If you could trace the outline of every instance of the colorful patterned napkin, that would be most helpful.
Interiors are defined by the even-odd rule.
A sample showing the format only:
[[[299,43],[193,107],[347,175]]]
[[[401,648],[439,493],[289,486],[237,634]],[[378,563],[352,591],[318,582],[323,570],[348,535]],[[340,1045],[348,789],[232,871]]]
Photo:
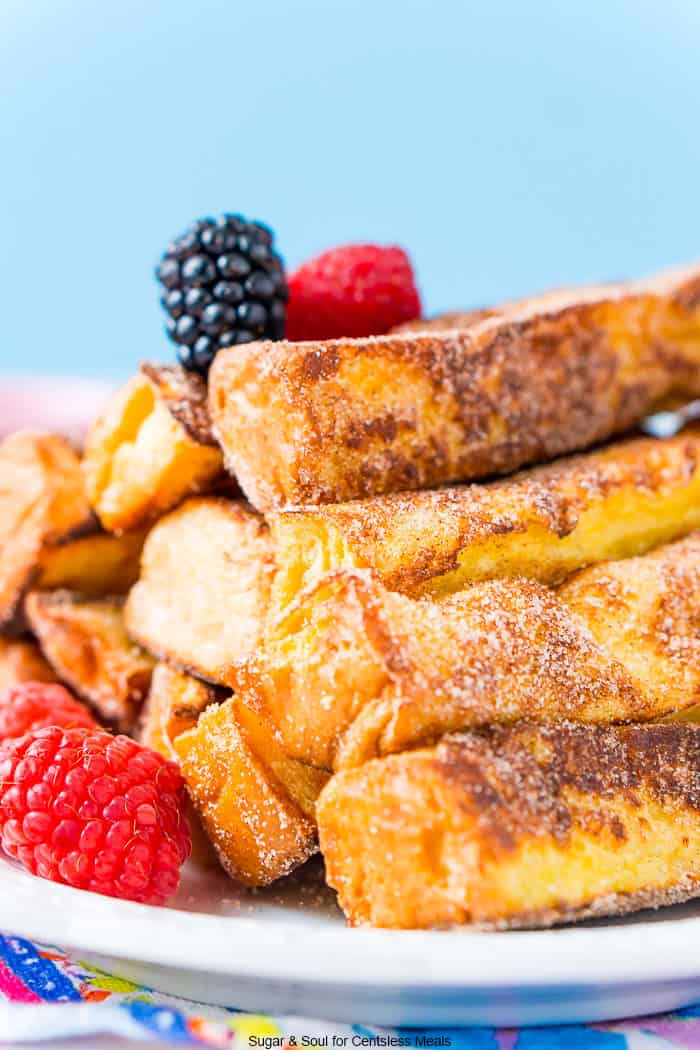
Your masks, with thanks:
[[[36,944],[18,937],[0,934],[0,1040],[3,1046],[31,1041],[32,1045],[54,1039],[67,1039],[107,1033],[125,1040],[152,1040],[175,1046],[238,1048],[263,1044],[261,1036],[276,1037],[273,1045],[284,1050],[298,1050],[316,1040],[318,1047],[332,1047],[334,1035],[341,1037],[338,1042],[349,1047],[360,1043],[352,1037],[399,1035],[407,1038],[409,1047],[426,1045],[425,1036],[442,1037],[439,1045],[456,1050],[661,1050],[668,1048],[700,1050],[700,1004],[676,1014],[594,1025],[515,1030],[489,1028],[422,1030],[410,1029],[392,1030],[356,1025],[338,1025],[309,1019],[245,1014],[233,1008],[212,1007],[155,992],[100,971],[56,948]],[[373,1044],[363,1037],[363,1045],[382,1046],[379,1040]]]

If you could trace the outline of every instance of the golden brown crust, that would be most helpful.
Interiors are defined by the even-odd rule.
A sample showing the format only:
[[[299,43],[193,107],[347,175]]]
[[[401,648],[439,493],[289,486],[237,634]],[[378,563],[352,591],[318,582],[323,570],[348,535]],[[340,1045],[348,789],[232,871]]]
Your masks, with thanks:
[[[697,299],[698,271],[691,268],[642,283],[552,294],[504,310],[466,329],[314,343],[257,343],[220,352],[210,372],[209,403],[214,430],[232,470],[253,505],[266,512],[279,506],[336,502],[396,490],[421,488],[509,471],[591,445],[627,429],[663,403],[700,394],[700,319]]]
[[[195,728],[178,736],[174,744],[191,797],[224,868],[234,879],[250,886],[265,885],[289,873],[316,851],[315,802],[327,776],[287,757],[265,724],[234,697],[219,705],[208,708],[200,717]]]
[[[577,573],[559,589],[558,594],[574,614],[584,620],[596,643],[621,662],[642,691],[658,703],[668,703],[670,711],[679,711],[700,702],[700,618],[700,532],[640,557],[602,564]]]
[[[20,606],[25,593],[40,573],[42,560],[51,548],[69,539],[95,530],[95,521],[84,490],[79,458],[67,441],[60,436],[20,430],[6,438],[0,445],[0,632],[5,633],[20,633],[24,627]]]
[[[225,692],[165,664],[161,663],[155,667],[148,696],[141,713],[136,735],[140,742],[179,764],[179,757],[174,746],[175,739],[183,733],[195,728],[200,714],[211,705],[222,702],[227,696]],[[218,866],[218,858],[192,803],[189,800],[187,816],[192,838],[192,860],[205,867]]]
[[[269,518],[278,562],[273,599],[274,609],[284,609],[299,591],[318,582],[322,573],[340,568],[371,568],[386,587],[414,596],[429,594],[441,597],[480,579],[523,575],[551,585],[586,564],[638,554],[700,526],[700,430],[695,429],[669,439],[636,438],[530,470],[497,482],[426,491],[389,494],[342,504],[280,511]]]
[[[0,690],[29,681],[53,682],[57,681],[57,675],[43,657],[37,644],[30,639],[9,640],[0,638]]]
[[[351,922],[383,926],[416,927],[471,922],[500,926],[539,925],[657,905],[697,894],[700,884],[700,727],[662,725],[610,727],[573,725],[539,726],[521,724],[446,737],[436,748],[393,756],[335,776],[322,793],[317,808],[321,846],[326,862],[327,876]]]
[[[646,721],[697,703],[700,692],[700,643],[696,616],[700,595],[700,537],[696,533],[657,552],[581,572],[574,584],[555,592],[531,580],[498,580],[477,584],[440,602],[387,592],[369,573],[337,572],[306,593],[266,636],[264,647],[228,675],[231,686],[271,721],[289,754],[323,768],[349,768],[377,756],[435,741],[445,732],[494,722],[507,723],[522,718],[545,722],[569,719],[587,723]],[[627,583],[625,608],[598,582],[605,571]]]
[[[182,733],[194,728],[201,713],[209,706],[223,701],[227,694],[213,686],[164,663],[158,663],[153,670],[150,688],[139,719],[137,735],[140,742],[174,761],[179,761],[172,742]]]
[[[157,389],[159,396],[171,414],[182,426],[190,437],[199,444],[215,446],[216,442],[213,436],[207,403],[207,386],[205,380],[197,374],[186,370],[178,365],[164,365],[151,362],[143,362],[140,367],[141,373],[148,378]]]
[[[147,530],[141,529],[117,536],[93,527],[92,531],[64,538],[52,546],[47,546],[41,555],[38,574],[32,583],[34,588],[42,590],[74,590],[88,597],[126,594],[138,578],[140,557]]]
[[[163,660],[215,683],[223,683],[227,665],[246,656],[259,640],[267,610],[274,566],[270,539],[266,524],[246,504],[211,497],[190,499],[159,521],[150,533],[143,550],[141,578],[129,595],[125,613],[127,628],[133,638]]]
[[[84,466],[88,496],[107,531],[118,533],[138,528],[175,506],[187,495],[208,490],[219,482],[223,473],[222,456],[211,435],[203,381],[176,366],[144,364],[138,374],[116,393],[94,425],[87,438]]]
[[[265,646],[229,676],[233,687],[271,721],[289,754],[323,768],[346,768],[374,757],[437,739],[445,731],[497,721],[512,721],[522,717],[546,720],[571,717],[591,723],[650,718],[669,709],[651,705],[618,663],[592,642],[584,627],[548,589],[533,581],[497,581],[478,585],[442,603],[416,601],[386,591],[365,575],[338,573],[307,593]]]
[[[123,624],[122,600],[118,598],[88,599],[67,591],[29,593],[25,602],[27,618],[41,645],[42,651],[60,678],[93,706],[102,719],[123,732],[129,732],[134,728],[143,701],[149,690],[154,662],[150,656],[129,640]]]

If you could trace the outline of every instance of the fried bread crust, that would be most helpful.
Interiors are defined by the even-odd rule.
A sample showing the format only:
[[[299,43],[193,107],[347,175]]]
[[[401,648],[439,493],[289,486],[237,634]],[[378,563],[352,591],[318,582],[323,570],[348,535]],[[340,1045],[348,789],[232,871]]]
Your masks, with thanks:
[[[0,631],[7,634],[21,633],[26,626],[22,614],[22,600],[28,589],[74,589],[91,596],[124,593],[138,577],[138,564],[145,533],[141,530],[118,538],[102,532],[88,502],[78,455],[65,439],[57,435],[20,431],[0,443]]]
[[[68,589],[76,591],[88,597],[125,594],[138,579],[140,558],[147,531],[142,529],[116,536],[97,529],[85,534],[62,540],[46,548],[40,557],[37,576],[32,582],[32,588],[44,590]]]
[[[207,707],[223,701],[227,695],[224,691],[160,662],[155,667],[148,696],[140,715],[136,736],[140,742],[179,764],[179,757],[172,742],[182,733],[195,728],[199,716]],[[218,866],[218,858],[190,799],[187,816],[192,838],[192,859],[202,866],[209,867]]]
[[[394,334],[383,337],[310,343],[260,342],[221,351],[214,360],[209,379],[209,404],[213,427],[229,466],[251,503],[263,513],[282,506],[339,502],[385,492],[423,488],[502,473],[587,447],[630,428],[651,410],[700,394],[700,269],[691,267],[642,282],[552,294],[507,308],[465,329]]]
[[[87,599],[69,591],[31,592],[26,599],[27,618],[40,643],[43,653],[60,678],[92,705],[102,719],[122,732],[132,732],[143,702],[149,690],[154,660],[127,637],[123,620],[122,598]]]
[[[153,520],[180,502],[185,496],[209,489],[222,475],[224,461],[211,433],[206,402],[206,385],[201,378],[179,367],[144,364],[137,375],[116,393],[88,435],[84,463],[88,496],[104,527],[113,533],[127,531]]]
[[[72,537],[94,530],[95,526],[93,515],[85,494],[78,455],[63,437],[29,431],[18,431],[0,442],[0,628],[5,633],[22,630],[21,603],[25,592],[39,572],[42,558],[48,549]]]
[[[492,723],[508,723],[523,718],[544,722],[568,719],[592,724],[652,720],[697,703],[700,695],[700,634],[696,625],[700,580],[700,537],[697,533],[648,555],[584,570],[557,593],[533,580],[498,580],[477,584],[442,601],[417,600],[385,590],[369,573],[336,572],[302,595],[295,607],[271,629],[260,649],[230,673],[229,682],[252,707],[268,718],[289,754],[323,768],[349,768],[377,756],[435,741],[445,732]],[[616,589],[600,584],[608,575],[616,579]]]
[[[639,557],[599,564],[574,575],[559,588],[558,595],[575,615],[583,619],[596,642],[621,663],[643,691],[658,704],[668,703],[671,712],[681,711],[700,702],[700,617],[700,533],[696,532],[686,538]]]
[[[237,881],[249,886],[266,885],[289,873],[317,850],[316,824],[314,815],[316,799],[328,776],[288,757],[276,741],[267,725],[233,696],[220,705],[208,708],[200,715],[196,727],[177,736],[173,742],[190,795],[223,867]]]
[[[687,899],[700,893],[700,726],[660,725],[609,727],[562,724],[555,726],[518,725],[447,736],[435,747],[376,760],[354,770],[336,774],[322,792],[317,807],[320,842],[329,883],[337,890],[341,906],[353,925],[416,928],[476,922],[493,927],[544,926],[592,916],[612,915]]]
[[[212,704],[221,702],[228,696],[224,691],[164,663],[158,663],[153,672],[150,689],[139,720],[137,734],[139,741],[173,761],[179,761],[172,742],[184,732],[194,728],[201,713]]]
[[[31,638],[11,640],[0,638],[0,691],[28,681],[57,682],[57,675],[44,658],[38,645]]]
[[[525,576],[552,585],[586,564],[640,554],[700,526],[700,428],[669,439],[636,438],[526,471],[502,481],[428,491],[398,493],[342,504],[280,511],[269,518],[278,567],[273,590],[273,610],[284,610],[300,591],[318,582],[324,573],[338,569],[372,569],[387,588],[413,596],[432,595],[440,598],[482,578]]]
[[[130,593],[124,613],[129,634],[159,658],[214,683],[224,684],[227,665],[246,656],[259,640],[267,611],[274,564],[269,530],[261,518],[244,503],[209,497],[191,498],[158,522],[149,534],[143,552],[140,580]]]

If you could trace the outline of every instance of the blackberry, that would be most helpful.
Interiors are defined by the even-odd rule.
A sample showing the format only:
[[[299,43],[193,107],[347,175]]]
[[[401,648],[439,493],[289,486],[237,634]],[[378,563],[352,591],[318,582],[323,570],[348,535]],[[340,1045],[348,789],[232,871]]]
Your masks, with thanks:
[[[204,219],[195,223],[169,246],[157,267],[156,276],[165,289],[160,302],[168,314],[166,330],[177,346],[178,361],[187,369],[206,375],[218,349],[259,339],[283,339],[285,334],[288,291],[283,262],[275,250],[273,234],[267,226],[228,214],[216,219]]]

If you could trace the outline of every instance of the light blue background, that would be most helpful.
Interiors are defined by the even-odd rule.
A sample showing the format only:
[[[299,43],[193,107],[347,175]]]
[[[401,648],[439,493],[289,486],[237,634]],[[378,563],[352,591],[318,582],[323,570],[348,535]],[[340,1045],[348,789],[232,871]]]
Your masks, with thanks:
[[[700,131],[700,5],[692,0],[484,1],[370,0],[229,0],[0,0],[0,367],[122,376],[142,357],[169,357],[151,269],[165,243],[194,217],[234,209],[271,222],[290,265],[334,243],[363,240],[402,243],[413,255],[428,311],[474,305],[555,285],[634,273],[700,255]]]

